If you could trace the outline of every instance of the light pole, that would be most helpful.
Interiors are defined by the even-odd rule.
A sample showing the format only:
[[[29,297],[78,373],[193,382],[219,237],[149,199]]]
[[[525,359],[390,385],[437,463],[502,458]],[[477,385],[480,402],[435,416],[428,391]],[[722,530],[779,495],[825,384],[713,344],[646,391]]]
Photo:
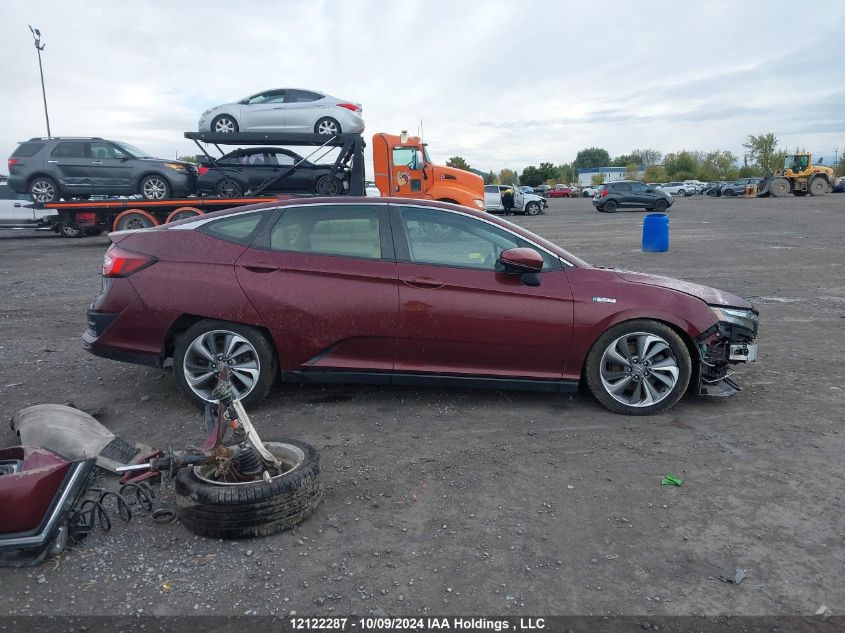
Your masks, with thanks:
[[[31,26],[29,27],[34,39],[34,44],[38,52],[38,59],[44,107],[48,138],[51,137],[49,118],[47,107],[46,95],[43,72],[41,57],[41,51],[45,49],[46,44],[41,44],[41,37],[40,30]]]

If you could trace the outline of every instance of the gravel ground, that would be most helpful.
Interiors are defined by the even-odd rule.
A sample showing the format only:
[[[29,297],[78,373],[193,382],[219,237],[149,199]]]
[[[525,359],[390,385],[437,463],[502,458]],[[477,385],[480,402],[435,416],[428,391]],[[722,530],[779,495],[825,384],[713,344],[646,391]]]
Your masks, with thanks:
[[[845,437],[842,427],[845,380],[839,352],[845,345],[844,195],[817,198],[743,199],[680,198],[671,210],[671,251],[660,254],[639,251],[642,211],[597,214],[587,200],[552,200],[547,215],[515,219],[593,263],[669,275],[715,286],[752,298],[761,308],[760,361],[737,374],[746,391],[726,401],[687,398],[669,412],[645,419],[607,413],[586,394],[569,397],[548,394],[350,386],[282,386],[251,416],[264,437],[297,437],[320,448],[327,489],[325,504],[298,529],[260,540],[225,542],[196,538],[179,525],[160,527],[144,516],[97,535],[38,568],[0,569],[4,595],[0,615],[51,614],[414,614],[466,614],[791,615],[812,613],[823,603],[839,614],[845,610],[843,488]],[[200,440],[201,418],[177,393],[168,372],[94,358],[80,348],[86,307],[99,288],[98,267],[108,239],[65,240],[47,235],[0,235],[0,328],[0,403],[8,414],[31,404],[54,402],[100,410],[102,423],[128,440],[179,447]],[[749,577],[741,585],[725,584],[716,577],[744,569]],[[685,479],[681,488],[659,485],[667,471]],[[0,446],[16,443],[4,424]],[[157,502],[172,503],[171,490],[161,489]]]

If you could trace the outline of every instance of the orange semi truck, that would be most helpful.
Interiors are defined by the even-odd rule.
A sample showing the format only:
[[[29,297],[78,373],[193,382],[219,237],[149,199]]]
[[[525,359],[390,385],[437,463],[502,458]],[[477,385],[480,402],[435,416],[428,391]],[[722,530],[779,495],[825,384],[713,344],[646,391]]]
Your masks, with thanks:
[[[484,210],[484,180],[476,174],[459,169],[433,164],[428,156],[427,147],[419,137],[409,136],[404,132],[400,135],[381,133],[374,134],[372,141],[372,149],[376,186],[383,197],[396,197],[428,199],[454,203],[479,210]]]

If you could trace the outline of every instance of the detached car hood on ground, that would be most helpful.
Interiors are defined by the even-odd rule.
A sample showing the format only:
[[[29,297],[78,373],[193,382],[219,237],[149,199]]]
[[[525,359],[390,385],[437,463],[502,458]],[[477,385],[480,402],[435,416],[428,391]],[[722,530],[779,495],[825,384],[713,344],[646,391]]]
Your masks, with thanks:
[[[616,275],[629,282],[661,287],[678,291],[698,298],[710,305],[720,305],[741,308],[750,309],[754,306],[747,300],[734,294],[710,287],[685,281],[662,276],[619,270],[613,270]]]

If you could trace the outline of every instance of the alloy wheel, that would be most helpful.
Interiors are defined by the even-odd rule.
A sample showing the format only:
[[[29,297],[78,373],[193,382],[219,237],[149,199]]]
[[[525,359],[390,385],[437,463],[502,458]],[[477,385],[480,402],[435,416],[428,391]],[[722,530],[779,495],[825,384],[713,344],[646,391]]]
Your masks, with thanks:
[[[320,121],[317,127],[317,133],[323,135],[334,135],[338,133],[338,124],[331,120],[326,119],[321,121]]]
[[[48,202],[53,200],[56,194],[55,189],[51,183],[45,180],[38,180],[32,184],[30,191],[35,202]]]
[[[600,375],[603,386],[607,393],[619,403],[634,407],[647,407],[660,402],[672,392],[678,382],[680,373],[678,362],[668,342],[661,337],[647,332],[635,332],[621,336],[613,341],[605,350],[600,361]]]
[[[167,189],[166,183],[160,178],[153,177],[151,178],[147,178],[143,184],[143,189],[142,193],[145,199],[157,200],[165,198]]]
[[[219,133],[235,133],[235,125],[234,120],[228,117],[221,117],[215,122],[214,127],[214,132]]]
[[[207,401],[213,401],[212,392],[217,383],[217,374],[218,364],[222,362],[229,366],[233,396],[238,399],[243,399],[252,391],[258,381],[261,369],[258,353],[254,346],[244,337],[235,332],[224,330],[212,330],[196,337],[187,348],[182,369],[188,386],[196,395]]]

